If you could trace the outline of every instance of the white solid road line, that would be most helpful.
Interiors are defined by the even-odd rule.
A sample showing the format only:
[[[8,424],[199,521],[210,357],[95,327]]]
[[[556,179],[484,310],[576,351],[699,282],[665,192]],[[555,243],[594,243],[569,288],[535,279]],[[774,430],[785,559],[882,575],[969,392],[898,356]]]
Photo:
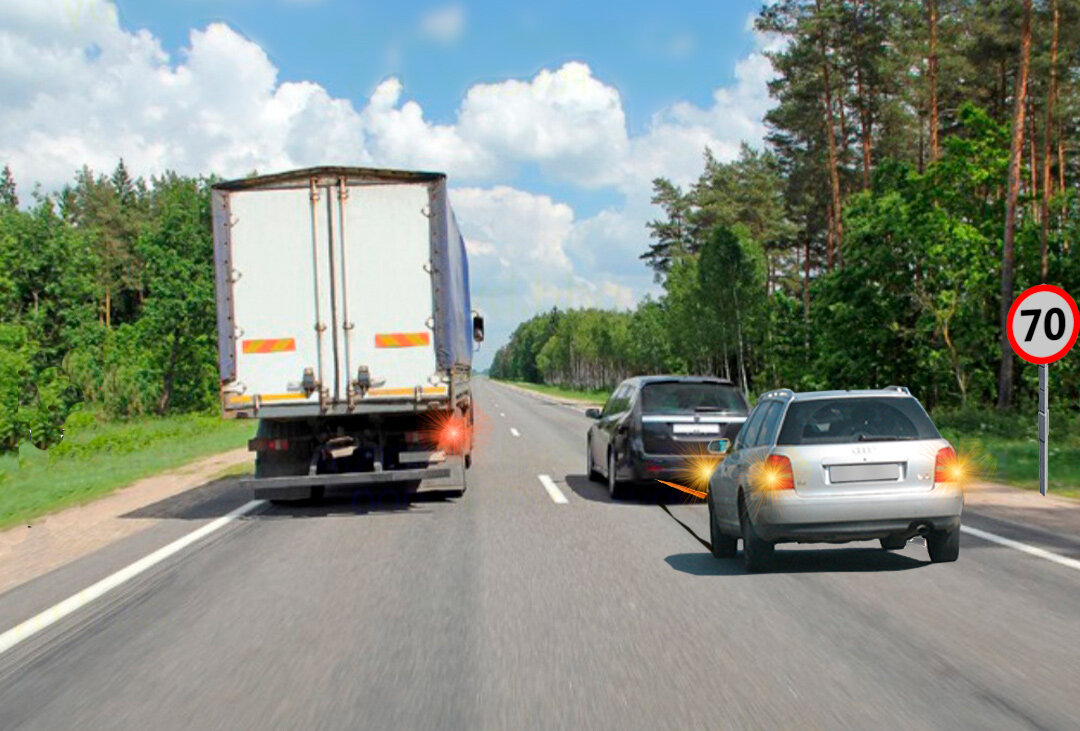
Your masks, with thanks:
[[[201,527],[125,567],[0,635],[0,655],[34,635],[182,550],[192,544],[267,503],[263,500],[253,500]]]
[[[555,504],[567,504],[568,500],[549,475],[539,475],[538,477],[541,483]]]
[[[1006,546],[1030,555],[1044,559],[1075,570],[1080,570],[1080,560],[1067,557],[1052,552],[992,533],[962,524],[961,531],[984,540]]]
[[[515,437],[519,437],[521,436],[519,431],[515,428],[511,427],[510,429],[510,433]]]

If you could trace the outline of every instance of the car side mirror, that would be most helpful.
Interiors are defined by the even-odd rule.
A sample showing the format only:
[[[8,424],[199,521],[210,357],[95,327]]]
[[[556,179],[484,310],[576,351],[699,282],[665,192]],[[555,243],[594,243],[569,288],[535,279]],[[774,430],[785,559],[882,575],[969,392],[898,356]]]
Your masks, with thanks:
[[[707,451],[712,454],[725,454],[729,451],[731,444],[730,440],[722,438],[710,441],[707,445]]]
[[[585,414],[587,418],[594,419],[599,419],[601,415],[601,410],[595,407],[586,409]]]
[[[484,319],[481,315],[477,314],[473,318],[473,337],[475,342],[482,342],[484,339]]]

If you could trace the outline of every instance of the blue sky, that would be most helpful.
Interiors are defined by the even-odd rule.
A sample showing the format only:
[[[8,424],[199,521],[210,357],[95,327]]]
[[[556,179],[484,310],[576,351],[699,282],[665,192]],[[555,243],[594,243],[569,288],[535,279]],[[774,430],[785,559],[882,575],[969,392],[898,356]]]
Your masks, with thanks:
[[[558,2],[530,3],[530,9],[503,2],[460,3],[464,23],[460,36],[450,42],[433,42],[419,28],[423,16],[456,3],[406,2],[346,2],[342,0],[227,0],[218,3],[211,0],[120,0],[120,23],[129,28],[148,28],[170,52],[186,46],[190,29],[221,20],[261,45],[280,70],[283,80],[316,80],[337,97],[364,98],[385,76],[398,75],[435,122],[449,122],[467,88],[476,82],[526,77],[571,60],[582,60],[622,93],[632,132],[638,132],[655,110],[681,99],[706,104],[713,87],[730,82],[736,60],[751,51],[754,41],[745,31],[746,18],[761,7],[760,0],[714,0],[710,2],[642,2],[606,3]]]
[[[0,114],[0,161],[10,163],[20,184],[56,189],[84,163],[108,171],[120,156],[135,172],[234,175],[330,163],[442,170],[450,176],[454,204],[470,249],[475,304],[489,312],[489,342],[478,361],[482,368],[520,320],[552,306],[629,307],[654,288],[650,274],[636,258],[649,242],[645,223],[656,215],[649,202],[652,178],[663,175],[685,185],[697,176],[706,145],[722,159],[735,155],[740,142],[761,143],[771,67],[762,52],[776,42],[747,28],[758,1],[582,3],[550,2],[523,6],[493,2],[346,2],[342,0],[174,0],[3,0],[0,11]]]

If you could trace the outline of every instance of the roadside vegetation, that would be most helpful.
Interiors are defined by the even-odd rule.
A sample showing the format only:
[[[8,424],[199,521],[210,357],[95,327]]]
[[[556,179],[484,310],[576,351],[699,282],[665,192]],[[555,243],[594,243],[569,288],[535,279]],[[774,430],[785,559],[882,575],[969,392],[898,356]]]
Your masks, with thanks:
[[[168,174],[151,180],[131,179],[122,161],[108,177],[83,168],[70,185],[50,197],[34,191],[28,204],[20,206],[17,185],[6,167],[0,177],[0,527],[95,497],[139,478],[201,456],[243,445],[253,430],[251,423],[223,422],[217,414],[218,387],[212,243],[209,208],[209,181]]]
[[[44,514],[72,505],[84,503],[144,477],[180,466],[197,458],[244,446],[254,432],[254,422],[249,420],[224,420],[216,415],[180,415],[156,418],[146,417],[120,422],[100,422],[80,411],[68,427],[61,443],[46,452],[24,442],[18,451],[0,456],[0,529],[29,521]]]
[[[28,206],[20,206],[16,183],[6,167],[0,180],[0,452],[14,452],[27,442],[44,449],[58,444],[68,415],[82,409],[112,420],[204,412],[217,408],[217,380],[214,281],[208,181],[169,174],[151,180],[131,179],[122,161],[109,177],[82,168],[71,184],[52,197],[34,193]]]

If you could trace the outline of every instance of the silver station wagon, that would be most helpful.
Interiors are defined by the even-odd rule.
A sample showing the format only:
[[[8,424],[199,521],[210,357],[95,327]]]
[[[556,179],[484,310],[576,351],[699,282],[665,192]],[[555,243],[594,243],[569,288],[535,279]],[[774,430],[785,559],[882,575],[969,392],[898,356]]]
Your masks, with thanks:
[[[915,535],[925,536],[931,562],[957,560],[963,499],[960,484],[962,470],[952,446],[942,438],[923,407],[904,387],[890,387],[880,390],[811,392],[797,393],[784,389],[763,394],[710,480],[708,499],[712,553],[719,558],[734,558],[740,537],[748,570],[767,569],[775,544],[782,542],[843,542],[878,539],[885,550],[899,550]]]

